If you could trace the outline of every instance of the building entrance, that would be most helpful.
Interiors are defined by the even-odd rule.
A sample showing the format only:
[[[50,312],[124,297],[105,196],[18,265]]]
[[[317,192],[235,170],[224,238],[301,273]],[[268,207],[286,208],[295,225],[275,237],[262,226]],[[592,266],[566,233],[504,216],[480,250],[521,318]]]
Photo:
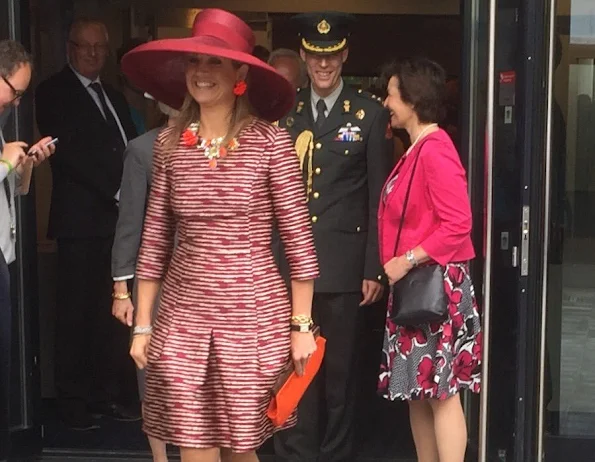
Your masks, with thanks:
[[[359,25],[353,39],[345,75],[345,83],[384,96],[376,79],[381,65],[390,59],[421,54],[439,62],[449,73],[449,114],[446,127],[454,138],[468,171],[475,218],[475,241],[478,257],[472,266],[477,292],[483,294],[484,256],[483,252],[485,208],[485,138],[487,93],[488,7],[481,0],[432,0],[399,2],[376,0],[365,8],[356,2],[327,2],[326,8],[358,13]],[[20,258],[13,269],[19,320],[14,330],[18,353],[14,382],[21,393],[15,398],[27,412],[13,432],[14,452],[40,452],[53,457],[81,456],[148,457],[148,446],[138,423],[104,421],[99,430],[81,433],[68,429],[58,418],[54,408],[53,352],[54,348],[55,290],[56,244],[45,238],[51,184],[48,165],[37,173],[34,199],[21,200]],[[31,44],[35,55],[38,81],[59,70],[65,63],[65,32],[72,18],[80,14],[97,16],[107,22],[114,51],[132,36],[160,38],[186,35],[197,8],[211,6],[227,8],[242,15],[255,30],[259,43],[269,49],[297,47],[296,38],[287,21],[295,11],[271,1],[167,2],[156,2],[71,0],[67,1],[13,0],[10,4],[19,6],[22,16],[11,20],[20,27],[20,21],[32,31]],[[409,426],[408,409],[405,403],[387,403],[376,395],[376,379],[382,343],[385,308],[381,304],[361,311],[360,382],[358,407],[358,460],[415,460],[415,454]],[[481,429],[482,403],[478,396],[464,396],[469,428],[469,461],[476,461],[485,440],[485,427]],[[34,125],[31,115],[24,111],[15,118],[21,128],[26,125],[33,138]],[[105,79],[118,83],[117,63],[112,59]],[[409,141],[398,134],[395,140],[395,161]],[[272,460],[272,444],[267,444],[261,449],[262,460]],[[317,9],[318,2],[302,1],[300,11]],[[500,384],[497,376],[490,388],[497,394]],[[20,440],[18,428],[28,429],[27,436]],[[34,229],[37,224],[37,235],[24,228]]]

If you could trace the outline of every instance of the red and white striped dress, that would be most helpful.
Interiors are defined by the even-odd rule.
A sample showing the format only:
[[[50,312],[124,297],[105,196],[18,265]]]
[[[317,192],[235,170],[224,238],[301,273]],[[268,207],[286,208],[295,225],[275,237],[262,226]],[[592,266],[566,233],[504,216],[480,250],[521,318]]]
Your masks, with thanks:
[[[272,221],[277,223],[294,279],[308,280],[318,277],[318,267],[299,162],[287,131],[257,119],[242,131],[238,139],[240,146],[211,169],[202,151],[180,144],[176,150],[166,152],[163,143],[170,130],[164,130],[156,141],[152,184],[136,275],[142,279],[163,279],[162,298],[149,349],[146,388],[144,430],[150,435],[178,446],[197,448],[223,447],[239,452],[256,450],[276,430],[266,416],[271,388],[290,356],[290,323],[291,307],[286,288],[273,259],[271,248]],[[177,226],[178,242],[173,252],[174,231]]]

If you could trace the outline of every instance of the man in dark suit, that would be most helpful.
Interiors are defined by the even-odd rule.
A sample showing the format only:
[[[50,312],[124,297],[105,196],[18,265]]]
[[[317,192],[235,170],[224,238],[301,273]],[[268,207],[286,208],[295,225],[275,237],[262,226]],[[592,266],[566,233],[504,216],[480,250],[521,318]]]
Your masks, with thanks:
[[[58,241],[58,286],[55,369],[57,394],[62,418],[72,428],[83,430],[98,428],[90,415],[105,415],[121,420],[134,420],[140,417],[126,411],[122,405],[135,401],[134,366],[127,356],[128,330],[110,315],[111,273],[110,269],[112,244],[118,213],[118,198],[125,146],[136,134],[125,99],[109,85],[102,83],[99,77],[109,52],[107,29],[103,23],[92,20],[77,20],[72,25],[67,46],[69,64],[61,71],[39,85],[36,94],[36,118],[41,133],[59,137],[59,144],[51,163],[53,183],[48,235]]]
[[[325,359],[322,368],[300,403],[297,427],[278,434],[275,441],[277,461],[349,461],[353,459],[354,421],[356,390],[356,368],[359,306],[369,305],[381,299],[385,280],[379,257],[377,235],[377,211],[382,187],[392,167],[392,134],[388,131],[389,116],[376,97],[359,90],[353,90],[341,78],[342,67],[348,56],[348,39],[354,17],[339,13],[311,13],[296,16],[301,38],[301,57],[305,61],[312,86],[298,92],[295,108],[278,124],[291,132],[303,169],[315,241],[321,274],[315,285],[313,316],[327,342]]]

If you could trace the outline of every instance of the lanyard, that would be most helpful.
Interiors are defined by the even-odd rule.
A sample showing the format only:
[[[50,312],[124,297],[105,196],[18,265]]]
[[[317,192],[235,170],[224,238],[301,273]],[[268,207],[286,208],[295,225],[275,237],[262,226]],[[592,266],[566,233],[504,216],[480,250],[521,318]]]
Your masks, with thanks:
[[[3,181],[3,187],[6,197],[8,207],[9,211],[10,229],[10,234],[12,239],[16,238],[16,230],[14,212],[11,199],[12,195],[8,178],[8,174]],[[5,144],[5,141],[2,132],[0,128],[0,151]]]

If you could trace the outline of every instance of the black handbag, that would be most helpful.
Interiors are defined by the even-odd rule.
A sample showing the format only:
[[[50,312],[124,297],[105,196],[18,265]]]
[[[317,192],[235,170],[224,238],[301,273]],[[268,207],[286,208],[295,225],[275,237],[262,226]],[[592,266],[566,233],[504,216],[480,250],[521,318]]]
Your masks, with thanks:
[[[412,326],[443,321],[448,313],[448,298],[444,289],[444,267],[436,263],[419,266],[414,268],[403,278],[391,287],[391,309],[389,317],[396,324],[402,326]],[[404,221],[413,179],[421,152],[421,148],[417,153],[405,197],[393,256],[396,256]]]

